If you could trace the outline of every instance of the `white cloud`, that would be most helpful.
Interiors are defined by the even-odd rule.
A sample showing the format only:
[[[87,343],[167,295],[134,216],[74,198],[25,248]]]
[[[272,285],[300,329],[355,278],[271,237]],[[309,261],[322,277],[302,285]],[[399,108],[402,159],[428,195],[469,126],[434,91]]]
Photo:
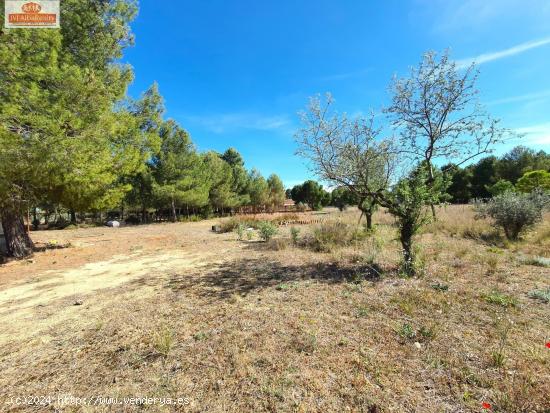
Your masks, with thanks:
[[[515,132],[524,136],[523,140],[530,144],[539,145],[550,145],[550,122],[546,122],[548,123],[543,123],[524,127],[516,128]]]
[[[490,30],[497,25],[501,28],[503,24],[515,26],[528,25],[530,29],[536,29],[545,30],[550,12],[550,6],[548,0],[416,0],[418,6],[416,12],[421,15],[427,15],[433,22],[433,27],[436,32]]]
[[[550,96],[550,90],[546,90],[544,91],[538,92],[503,98],[487,102],[488,106],[496,105],[512,103],[529,101],[542,100],[547,100]]]
[[[288,128],[291,123],[287,115],[265,115],[248,112],[238,112],[234,113],[215,114],[186,116],[186,120],[192,123],[195,123],[215,133],[220,134],[229,131],[241,129],[248,129],[265,131],[283,129]]]
[[[494,52],[486,53],[473,57],[463,59],[456,61],[458,68],[466,68],[474,62],[478,65],[489,62],[512,56],[522,53],[529,50],[550,44],[550,37],[540,39],[527,42],[502,50]]]
[[[363,76],[364,75],[371,71],[372,70],[368,68],[368,69],[347,72],[336,74],[329,75],[325,76],[319,78],[319,80],[328,82],[331,81],[336,81],[346,79]]]

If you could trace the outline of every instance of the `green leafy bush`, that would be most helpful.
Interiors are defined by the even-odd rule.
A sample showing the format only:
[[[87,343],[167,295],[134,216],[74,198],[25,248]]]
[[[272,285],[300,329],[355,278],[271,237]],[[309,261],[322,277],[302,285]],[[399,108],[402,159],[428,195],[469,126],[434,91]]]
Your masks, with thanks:
[[[273,236],[277,234],[277,227],[273,224],[271,222],[263,221],[258,224],[259,235],[262,240],[266,242],[267,242],[274,237]]]
[[[519,236],[542,220],[544,210],[549,206],[549,199],[548,195],[538,191],[528,194],[515,193],[509,191],[494,197],[486,203],[475,203],[478,218],[488,218],[492,219],[495,226],[503,229],[508,240],[517,240]]]
[[[293,245],[297,245],[297,244],[299,240],[300,229],[295,227],[291,227],[290,230],[291,237]]]

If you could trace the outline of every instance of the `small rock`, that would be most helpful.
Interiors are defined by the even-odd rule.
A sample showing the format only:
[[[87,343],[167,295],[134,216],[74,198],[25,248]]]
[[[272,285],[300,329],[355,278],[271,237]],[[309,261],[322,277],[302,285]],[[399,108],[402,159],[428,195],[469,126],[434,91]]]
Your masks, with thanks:
[[[120,227],[120,222],[118,221],[108,221],[107,224],[108,227],[114,227],[112,228],[119,227]]]
[[[415,342],[414,345],[416,349],[420,350],[422,347],[420,343],[419,342]]]
[[[79,306],[83,305],[83,301],[81,300],[76,300],[73,305],[75,306]]]

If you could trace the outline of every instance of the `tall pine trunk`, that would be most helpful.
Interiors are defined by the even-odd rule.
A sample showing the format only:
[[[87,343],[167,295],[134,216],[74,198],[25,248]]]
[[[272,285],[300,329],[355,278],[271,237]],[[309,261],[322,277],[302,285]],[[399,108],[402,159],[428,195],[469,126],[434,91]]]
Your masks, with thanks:
[[[34,245],[29,235],[26,231],[21,212],[8,208],[3,208],[1,212],[1,220],[6,242],[7,252],[8,257],[21,258],[29,256],[33,253]]]
[[[172,216],[171,218],[172,222],[176,222],[177,220],[176,208],[175,204],[175,200],[173,199],[172,198],[171,203]]]

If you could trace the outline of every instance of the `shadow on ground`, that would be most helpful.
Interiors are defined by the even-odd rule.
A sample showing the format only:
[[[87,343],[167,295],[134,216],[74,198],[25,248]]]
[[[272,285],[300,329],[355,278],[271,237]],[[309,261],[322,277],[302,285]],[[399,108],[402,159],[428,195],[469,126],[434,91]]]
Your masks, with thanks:
[[[331,283],[351,282],[362,280],[378,281],[381,277],[382,271],[377,265],[347,266],[343,265],[322,263],[295,265],[286,264],[276,261],[268,261],[264,258],[256,258],[252,259],[241,259],[226,263],[221,266],[213,268],[207,268],[195,273],[177,274],[171,275],[166,287],[173,291],[189,293],[205,298],[220,299],[227,299],[235,295],[245,296],[249,293],[276,286],[282,283],[304,280],[316,280],[320,282]]]

